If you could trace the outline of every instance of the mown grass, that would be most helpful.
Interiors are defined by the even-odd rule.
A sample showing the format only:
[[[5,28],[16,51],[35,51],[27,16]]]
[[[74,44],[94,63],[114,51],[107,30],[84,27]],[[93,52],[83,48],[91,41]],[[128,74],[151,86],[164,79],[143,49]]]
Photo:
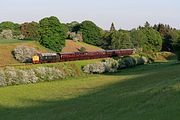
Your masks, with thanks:
[[[180,68],[180,64],[177,64],[173,62],[168,63],[157,63],[149,65],[141,66],[130,69],[126,69],[114,74],[92,75],[86,78],[73,78],[66,80],[27,85],[12,86],[3,88],[0,88],[0,119],[5,120],[66,120],[180,120],[180,76],[179,72]]]
[[[0,39],[0,44],[10,44],[19,43],[32,42],[32,40],[25,40],[11,39]]]

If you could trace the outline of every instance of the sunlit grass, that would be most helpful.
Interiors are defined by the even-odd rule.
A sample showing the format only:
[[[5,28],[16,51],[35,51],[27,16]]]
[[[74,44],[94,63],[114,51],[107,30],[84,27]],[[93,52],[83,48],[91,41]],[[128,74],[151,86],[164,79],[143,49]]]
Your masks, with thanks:
[[[0,88],[0,115],[2,120],[12,120],[10,119],[19,120],[30,120],[34,119],[39,120],[122,120],[171,120],[180,120],[179,108],[180,104],[180,76],[179,72],[180,68],[180,64],[174,64],[174,62],[169,63],[158,63],[150,65],[141,66],[129,69],[126,69],[114,74],[96,75],[92,75],[88,77],[73,78],[61,81],[48,82],[35,84],[14,86]]]

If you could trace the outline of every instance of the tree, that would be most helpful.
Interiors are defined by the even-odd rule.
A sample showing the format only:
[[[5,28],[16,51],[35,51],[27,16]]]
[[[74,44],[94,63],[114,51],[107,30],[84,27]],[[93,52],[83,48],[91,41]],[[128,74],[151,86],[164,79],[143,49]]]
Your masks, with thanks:
[[[21,25],[21,32],[23,36],[24,34],[25,39],[32,39],[39,40],[40,38],[40,32],[39,34],[40,25],[38,23],[34,22],[26,23],[28,22],[24,23]]]
[[[78,31],[80,27],[80,23],[76,21],[74,21],[70,23],[67,23],[68,28],[70,32],[77,32]]]
[[[47,17],[42,19],[42,21],[41,19],[39,23],[40,25],[40,34],[41,38],[39,42],[41,43],[39,44],[41,44],[47,48],[51,49],[57,52],[61,51],[62,49],[65,45],[65,40],[67,35],[65,34],[67,34],[65,30],[64,25],[61,24],[57,17],[51,16],[52,17]]]
[[[9,22],[4,22],[0,23],[0,32],[2,32],[4,30],[12,30],[12,32],[13,36],[17,36],[21,34],[20,29],[20,25],[16,23],[11,22],[7,21]]]
[[[115,23],[112,23],[110,29],[110,31],[115,31],[116,30],[114,24]]]
[[[101,33],[101,29],[94,24],[93,22],[89,21],[85,21],[83,22],[82,22],[80,26],[80,30],[79,30],[82,34],[83,37],[83,41],[90,44],[98,46],[101,46],[102,44]]]
[[[148,23],[147,20],[144,26],[145,27],[150,27],[149,21]]]
[[[130,36],[128,32],[121,31],[117,31],[113,33],[112,37],[112,41],[111,45],[112,49],[128,49],[133,48],[133,45],[131,41]]]
[[[160,24],[156,25],[154,25],[154,29],[158,31],[160,34],[163,40],[162,47],[162,51],[173,51],[173,47],[172,44],[175,39],[177,39],[176,30],[175,30],[168,25]]]
[[[135,48],[139,50],[143,50],[143,47],[145,43],[144,43],[146,38],[145,34],[141,31],[143,30],[135,29],[130,32],[131,38],[132,44],[133,42],[134,48]]]
[[[158,32],[152,28],[150,27],[145,27],[140,29],[143,33],[145,36],[146,37],[142,39],[144,39],[143,42],[144,43],[143,47],[143,51],[151,51],[155,52],[156,51],[160,51],[162,47],[162,38],[159,32]]]

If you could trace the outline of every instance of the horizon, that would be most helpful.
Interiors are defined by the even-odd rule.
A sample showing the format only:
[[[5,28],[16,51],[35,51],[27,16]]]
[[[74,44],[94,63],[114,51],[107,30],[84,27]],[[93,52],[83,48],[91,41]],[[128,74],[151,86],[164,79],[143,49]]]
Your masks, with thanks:
[[[1,19],[0,17],[0,22],[11,21],[17,23],[21,23],[34,21],[37,22],[44,17],[55,16],[59,18],[60,22],[65,23],[69,23],[73,21],[81,22],[85,20],[89,20],[94,22],[98,26],[106,30],[110,28],[112,21],[115,25],[116,29],[125,29],[129,30],[143,25],[147,21],[152,25],[161,23],[163,24],[167,24],[176,29],[180,29],[180,15],[175,13],[180,10],[179,6],[180,1],[176,0],[168,1],[170,0],[161,0],[157,1],[153,0],[149,1],[141,0],[134,1],[130,0],[125,1],[121,0],[100,0],[98,1],[94,0],[88,1],[78,0],[74,1],[70,0],[62,0],[60,1],[56,0],[52,1],[44,0],[25,0],[27,1],[19,0],[8,0],[0,2],[2,6],[0,9]]]

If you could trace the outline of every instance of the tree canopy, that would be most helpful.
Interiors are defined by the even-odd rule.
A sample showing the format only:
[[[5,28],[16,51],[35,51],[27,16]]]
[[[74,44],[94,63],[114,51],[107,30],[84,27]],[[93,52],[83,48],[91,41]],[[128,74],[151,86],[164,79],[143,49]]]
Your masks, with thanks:
[[[80,30],[79,30],[82,34],[83,37],[83,41],[90,44],[98,46],[102,45],[101,33],[101,29],[95,25],[92,21],[85,21],[83,22],[82,22],[80,26]]]
[[[51,16],[53,17],[48,17],[44,18],[39,22],[40,26],[40,37],[41,35],[40,43],[47,48],[51,49],[57,52],[61,51],[62,49],[65,45],[65,40],[67,35],[65,34],[67,34],[65,30],[64,25],[60,23],[59,19],[57,17]]]

